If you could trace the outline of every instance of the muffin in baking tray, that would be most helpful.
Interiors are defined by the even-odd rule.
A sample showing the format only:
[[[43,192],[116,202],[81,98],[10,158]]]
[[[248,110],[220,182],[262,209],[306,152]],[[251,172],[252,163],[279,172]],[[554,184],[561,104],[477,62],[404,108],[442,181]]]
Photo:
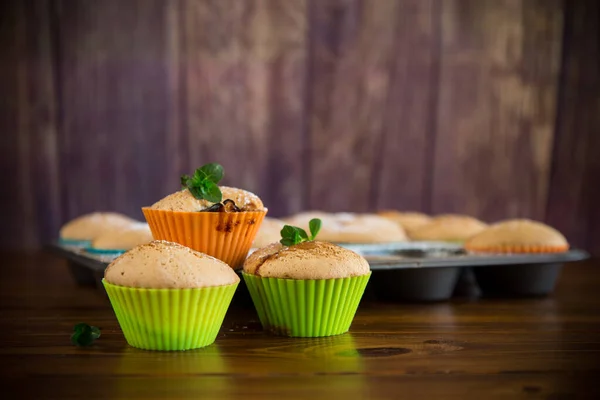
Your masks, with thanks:
[[[402,227],[396,223],[378,215],[370,214],[340,213],[326,213],[318,211],[311,211],[298,214],[284,219],[286,223],[306,229],[311,218],[318,218],[322,220],[322,228],[319,235],[319,240],[337,243],[380,243],[399,242],[406,241],[407,237]]]
[[[61,227],[59,235],[61,244],[85,247],[89,247],[91,241],[102,235],[116,230],[117,231],[140,222],[125,215],[114,212],[95,212],[80,216],[68,222]]]
[[[410,231],[409,235],[412,241],[436,241],[462,243],[472,236],[484,230],[487,226],[487,224],[473,217],[461,215],[446,214],[435,217],[428,223]]]
[[[564,252],[569,249],[569,244],[566,238],[557,230],[549,226],[539,222],[527,219],[513,219],[496,223],[466,241],[464,246],[466,250],[474,252],[495,253],[551,253]]]
[[[402,212],[394,210],[382,210],[378,212],[377,211],[377,215],[388,219],[397,223],[404,229],[406,233],[410,235],[411,231],[420,227],[426,224],[431,221],[431,217],[423,213],[417,212]]]
[[[129,225],[118,230],[108,232],[100,235],[90,242],[91,244],[87,251],[92,253],[101,254],[119,254],[139,245],[148,243],[153,240],[152,234],[147,223],[138,223]]]
[[[173,241],[210,255],[228,263],[233,269],[241,266],[250,249],[267,211],[259,197],[247,190],[217,185],[223,175],[223,168],[218,164],[209,164],[197,169],[191,177],[186,175],[181,177],[181,183],[184,188],[160,200],[151,206],[141,208],[155,239]]]
[[[331,243],[318,241],[307,241],[287,246],[277,242],[257,250],[249,256],[244,265],[243,276],[264,329],[278,335],[297,337],[314,337],[338,335],[347,332],[351,324],[371,273],[368,262],[356,253]]]
[[[135,247],[114,260],[107,268],[102,282],[108,294],[111,304],[128,343],[134,347],[151,350],[187,350],[206,346],[214,342],[239,281],[237,274],[225,263],[215,258],[175,243],[162,241],[153,242]]]
[[[259,248],[264,247],[270,244],[278,242],[280,239],[280,232],[286,223],[280,219],[265,217],[257,234],[253,243],[252,248]]]

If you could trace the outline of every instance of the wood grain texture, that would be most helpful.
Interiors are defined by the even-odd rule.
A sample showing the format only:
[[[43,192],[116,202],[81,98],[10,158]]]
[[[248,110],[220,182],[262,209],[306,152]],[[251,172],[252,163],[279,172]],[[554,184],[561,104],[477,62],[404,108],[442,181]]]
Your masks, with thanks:
[[[223,163],[227,171],[224,183],[249,189],[262,196],[271,216],[282,216],[305,209],[364,212],[384,208],[431,212],[463,212],[488,220],[522,216],[545,220],[563,230],[574,244],[600,252],[600,212],[597,207],[597,119],[598,53],[597,4],[592,0],[565,2],[558,0],[325,0],[176,0],[88,1],[64,0],[2,1],[0,84],[3,94],[0,121],[0,166],[7,171],[0,178],[3,191],[0,201],[4,224],[0,247],[36,247],[54,238],[61,224],[78,215],[95,210],[117,210],[141,219],[140,208],[178,189],[178,176],[212,160]],[[569,31],[563,35],[563,14]]]
[[[377,157],[374,161],[372,179],[377,181],[375,190],[370,193],[378,209],[394,209],[430,212],[431,192],[432,153],[436,121],[432,116],[435,112],[439,69],[440,31],[440,2],[436,0],[413,0],[399,2],[394,45],[392,51],[393,63],[387,98],[383,118],[382,136],[380,140]]]
[[[162,176],[163,166],[168,163],[166,151],[169,123],[166,112],[169,108],[169,75],[168,71],[165,27],[168,16],[167,3],[162,1],[145,0],[122,2],[115,0],[104,1],[99,8],[95,2],[65,1],[57,2],[58,36],[60,57],[59,72],[62,131],[60,135],[63,184],[62,189],[65,217],[69,219],[86,212],[111,209],[141,218],[141,206],[150,204],[170,189],[177,188],[177,183],[170,185]]]
[[[442,38],[440,84],[438,98],[437,129],[434,160],[432,212],[436,213],[451,212],[463,212],[492,221],[505,218],[517,217],[544,218],[550,167],[556,95],[561,45],[562,14],[560,1],[502,1],[453,0],[442,2]]]
[[[595,398],[600,392],[595,383],[599,369],[597,332],[600,327],[600,318],[595,311],[600,305],[596,290],[600,280],[597,261],[566,267],[553,297],[533,299],[483,299],[432,304],[383,303],[372,300],[362,302],[349,334],[334,337],[305,339],[276,337],[261,332],[253,306],[239,304],[230,308],[215,344],[203,349],[174,353],[142,351],[128,347],[106,297],[92,288],[78,287],[73,284],[62,261],[42,254],[1,253],[4,275],[0,285],[3,300],[0,306],[0,375],[5,393],[18,389],[19,398],[102,398],[195,398],[199,397],[238,398],[331,398],[341,394],[351,398],[398,398],[398,393],[425,398],[452,397],[464,399],[499,398]],[[102,327],[102,336],[91,348],[76,348],[68,342],[73,325],[82,321]]]
[[[302,209],[304,109],[306,39],[306,1],[282,2],[270,0],[233,1],[189,1],[185,3],[185,64],[187,88],[187,105],[186,112],[190,167],[195,168],[207,162],[219,161],[226,169],[225,184],[235,185],[257,193],[269,207],[271,215],[283,215]]]
[[[554,160],[548,201],[547,220],[567,235],[574,245],[582,246],[600,254],[600,212],[597,205],[600,200],[599,184],[600,162],[598,155],[600,151],[600,31],[597,21],[600,17],[600,5],[594,1],[567,2],[565,29],[565,37],[563,63],[563,77],[560,88],[559,111],[553,160]]]
[[[1,28],[2,47],[5,53],[0,64],[0,90],[3,94],[0,119],[1,139],[2,178],[0,184],[2,188],[2,218],[7,229],[3,229],[0,239],[6,247],[20,246],[35,247],[51,239],[61,220],[58,165],[59,167],[56,115],[56,101],[54,76],[55,56],[53,51],[50,1],[23,1],[25,2],[3,4]]]
[[[331,0],[327,1],[313,1],[311,9],[311,47],[309,102],[309,115],[310,123],[309,146],[311,155],[310,172],[308,185],[309,197],[308,208],[330,211],[366,211],[377,206],[372,198],[373,185],[377,183],[375,167],[382,140],[383,124],[395,50],[398,18],[401,14],[400,3],[391,1],[373,2]]]

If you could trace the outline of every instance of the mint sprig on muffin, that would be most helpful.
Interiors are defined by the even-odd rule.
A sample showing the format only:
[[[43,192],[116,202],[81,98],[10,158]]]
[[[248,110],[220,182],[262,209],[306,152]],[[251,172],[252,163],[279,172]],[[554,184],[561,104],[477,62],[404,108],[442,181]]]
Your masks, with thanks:
[[[218,185],[219,181],[223,178],[224,174],[223,167],[217,163],[209,163],[197,169],[191,177],[188,175],[182,175],[180,179],[183,188],[187,188],[195,198],[200,200],[204,199],[213,203],[220,203],[222,199],[222,193]]]
[[[291,246],[296,245],[303,242],[316,240],[315,239],[320,230],[322,225],[322,221],[317,218],[309,220],[309,228],[311,235],[309,236],[305,230],[301,228],[289,225],[285,225],[282,229],[280,233],[282,238],[281,237],[280,243],[285,246]]]

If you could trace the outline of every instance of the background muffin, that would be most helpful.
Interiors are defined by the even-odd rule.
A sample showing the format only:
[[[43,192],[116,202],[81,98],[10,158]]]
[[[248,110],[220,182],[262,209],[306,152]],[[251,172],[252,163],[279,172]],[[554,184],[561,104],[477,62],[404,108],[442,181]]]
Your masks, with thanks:
[[[175,243],[163,241],[154,241],[148,244],[137,246],[116,259],[107,267],[103,282],[120,325],[127,341],[133,347],[155,350],[184,350],[206,346],[214,342],[239,281],[238,277],[227,264],[215,258]]]
[[[318,218],[322,220],[322,228],[319,234],[320,241],[327,241],[337,243],[376,243],[397,242],[406,241],[407,237],[402,227],[395,223],[385,218],[376,215],[370,214],[338,213],[306,212],[284,219],[288,224],[302,228],[307,230],[310,219],[314,218]]]
[[[108,232],[100,235],[91,242],[91,247],[86,250],[91,252],[102,253],[113,253],[124,252],[136,246],[154,241],[148,224],[144,223],[135,224],[129,225],[119,230]]]
[[[553,228],[542,223],[526,219],[517,219],[499,222],[490,226],[465,242],[465,248],[470,251],[479,252],[508,253],[550,253],[563,252],[569,250],[569,245],[566,239],[560,232]]]
[[[433,218],[430,222],[422,226],[411,231],[409,235],[412,240],[419,241],[444,241],[461,243],[472,236],[484,230],[487,226],[484,222],[468,216],[454,215],[447,214]]]
[[[275,243],[255,251],[245,262],[243,275],[264,329],[276,334],[297,337],[312,337],[338,335],[348,331],[371,273],[367,261],[358,254],[331,243],[309,240],[287,246]],[[301,235],[313,239],[316,234],[311,231],[311,236]]]
[[[257,234],[252,246],[253,248],[257,248],[264,247],[272,243],[278,242],[281,236],[280,233],[281,230],[285,224],[285,222],[281,220],[273,218],[265,217]]]
[[[424,225],[431,221],[431,217],[425,214],[417,212],[401,212],[393,210],[383,210],[376,213],[380,216],[388,219],[397,223],[404,229],[408,235],[411,231]]]
[[[223,175],[222,167],[217,164],[208,164],[196,170],[192,177],[185,175],[180,178],[184,189],[167,196],[148,207],[143,207],[142,210],[155,239],[173,241],[218,258],[234,268],[240,268],[250,249],[267,211],[259,197],[250,192],[240,189],[217,185]]]
[[[63,225],[59,233],[61,242],[68,244],[77,244],[87,246],[91,241],[105,233],[121,229],[140,222],[120,213],[110,212],[93,212],[95,213],[86,214],[76,218]]]

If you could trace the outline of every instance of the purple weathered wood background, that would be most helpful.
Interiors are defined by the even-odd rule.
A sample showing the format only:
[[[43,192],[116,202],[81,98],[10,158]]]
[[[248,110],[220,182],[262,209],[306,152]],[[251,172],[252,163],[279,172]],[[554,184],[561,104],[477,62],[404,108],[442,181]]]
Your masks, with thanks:
[[[575,245],[600,252],[600,106],[599,3],[593,0],[566,2],[558,0],[133,0],[123,1],[29,0],[3,2],[0,14],[1,172],[2,248],[35,247],[53,239],[63,221],[93,210],[117,210],[142,219],[140,209],[178,188],[178,176],[206,162],[217,161],[226,166],[226,183],[256,191],[276,217],[306,209],[372,211],[379,208],[466,213],[491,221],[511,217],[529,217],[547,221],[563,231]]]

